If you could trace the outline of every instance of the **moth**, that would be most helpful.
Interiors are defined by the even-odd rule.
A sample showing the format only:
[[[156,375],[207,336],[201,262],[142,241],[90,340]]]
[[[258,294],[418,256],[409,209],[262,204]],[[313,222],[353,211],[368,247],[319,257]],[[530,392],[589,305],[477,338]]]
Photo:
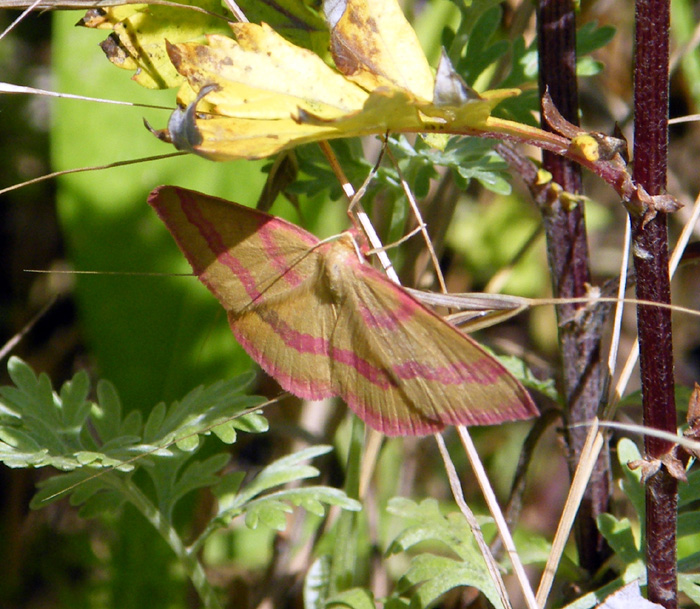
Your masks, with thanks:
[[[527,391],[495,357],[398,286],[360,257],[350,231],[326,243],[290,222],[247,207],[182,188],[163,185],[152,192],[148,201],[168,228],[196,274],[227,311],[228,321],[236,339],[256,362],[286,390],[299,397],[314,400],[338,396],[369,426],[389,436],[431,434],[451,425],[487,425],[532,417],[539,413]]]

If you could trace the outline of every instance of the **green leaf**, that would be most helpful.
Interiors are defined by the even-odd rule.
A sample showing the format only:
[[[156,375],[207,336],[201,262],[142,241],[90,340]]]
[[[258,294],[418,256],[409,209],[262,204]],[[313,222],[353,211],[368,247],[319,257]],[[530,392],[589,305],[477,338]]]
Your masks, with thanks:
[[[245,14],[249,21],[257,23],[266,22],[278,33],[294,44],[311,50],[321,55],[328,52],[330,35],[325,19],[315,9],[318,3],[300,0],[278,0],[274,2],[261,2],[257,0],[239,0],[238,4]]]
[[[61,389],[60,398],[62,405],[63,424],[68,428],[74,427],[77,433],[83,425],[90,412],[92,404],[87,399],[90,387],[89,379],[87,373],[81,371],[76,374],[72,381],[65,383]]]
[[[0,438],[5,444],[7,449],[30,454],[42,450],[42,446],[34,440],[31,435],[19,429],[11,427],[0,428]]]
[[[641,455],[636,445],[629,439],[623,438],[618,442],[617,449],[617,455],[625,477],[621,483],[621,487],[631,502],[637,513],[640,523],[644,523],[645,519],[645,499],[644,490],[641,480],[641,469],[631,470],[626,463],[641,459]]]
[[[374,597],[370,590],[363,588],[352,588],[330,597],[325,605],[327,609],[332,609],[342,607],[347,607],[351,609],[376,609]]]
[[[221,3],[216,0],[183,0],[177,4],[200,7],[214,14],[190,10],[183,6],[145,5],[127,5],[103,8],[98,17],[88,16],[80,23],[89,27],[98,27],[105,29],[112,25],[113,32],[101,46],[109,59],[116,66],[135,72],[132,79],[144,87],[152,89],[163,89],[178,86],[183,80],[170,61],[166,51],[165,40],[174,43],[199,41],[207,34],[218,33],[231,36],[226,18],[216,17],[223,12]]]
[[[695,470],[687,473],[687,484],[683,484],[679,485],[679,496],[678,501],[679,509],[700,499],[700,471]]]
[[[217,520],[225,524],[245,512],[245,522],[251,528],[256,528],[260,523],[281,531],[287,524],[287,515],[291,510],[290,505],[298,506],[320,517],[325,514],[325,505],[336,505],[347,510],[358,511],[362,508],[360,503],[347,497],[342,490],[321,486],[313,486],[285,489],[263,495],[264,492],[281,485],[318,475],[317,469],[302,462],[328,452],[333,448],[329,446],[318,446],[307,448],[278,460],[263,469],[254,480],[241,488],[242,475],[228,476],[214,491],[219,501]]]
[[[617,591],[625,585],[638,580],[640,585],[645,585],[646,581],[646,575],[643,570],[636,577],[631,573],[626,573],[624,577],[617,579],[594,591],[580,597],[570,604],[566,605],[564,609],[590,609],[599,605],[610,595]]]
[[[324,609],[330,587],[331,571],[331,558],[329,554],[324,554],[313,561],[307,572],[304,580],[303,597],[304,609]]]
[[[590,57],[585,57],[577,62],[576,71],[576,75],[579,77],[588,77],[596,75],[603,71],[605,65],[601,62],[597,61]]]
[[[694,573],[681,573],[678,577],[678,590],[688,596],[696,605],[700,605],[700,574]]]
[[[47,375],[43,373],[37,377],[29,367],[16,357],[12,357],[8,364],[8,372],[16,387],[3,387],[0,391],[0,399],[10,411],[17,414],[21,413],[26,420],[31,420],[37,431],[42,430],[47,432],[47,439],[56,435],[53,431],[61,427],[61,422],[54,398],[50,381]],[[56,439],[60,445],[60,440]]]
[[[500,26],[502,17],[502,9],[497,6],[486,11],[479,17],[471,31],[463,57],[456,65],[456,69],[469,85],[473,85],[479,76],[490,66],[503,56],[510,48],[508,41],[502,40],[490,43]]]
[[[406,498],[397,497],[390,500],[387,510],[400,517],[413,522],[400,532],[387,550],[388,555],[408,550],[421,542],[432,541],[439,541],[450,549],[460,559],[456,559],[424,553],[412,559],[409,569],[399,582],[398,590],[403,593],[415,586],[419,586],[411,598],[411,607],[425,607],[434,602],[444,593],[457,586],[474,586],[481,590],[496,607],[503,607],[500,599],[482,556],[475,543],[471,530],[460,513],[453,513],[445,516],[441,513],[437,501],[430,499],[425,500],[418,504]]]
[[[100,438],[104,443],[121,435],[120,431],[122,415],[122,406],[115,387],[110,382],[102,381],[97,383],[98,406],[93,415],[93,422]]]
[[[693,535],[700,532],[700,514],[698,511],[682,512],[678,515],[677,526],[677,536],[680,538],[686,536]]]
[[[48,449],[34,448],[28,451],[24,451],[15,446],[8,445],[4,442],[0,442],[0,459],[7,467],[14,468],[39,467],[45,462]]]
[[[55,476],[37,483],[38,491],[31,500],[30,506],[33,510],[45,507],[51,503],[65,498],[68,493],[72,493],[77,497],[71,500],[72,505],[78,505],[97,492],[109,487],[103,476],[95,476],[95,471],[86,468]]]
[[[459,557],[465,559],[474,557],[475,550],[471,531],[463,517],[447,517],[443,515],[436,500],[432,499],[427,499],[418,504],[408,499],[400,497],[395,497],[390,500],[386,511],[406,520],[414,521],[414,524],[407,526],[392,542],[387,550],[388,555],[406,551],[419,543],[426,541],[437,541],[441,542]]]
[[[631,523],[627,518],[619,519],[610,514],[601,514],[597,520],[598,527],[610,546],[615,552],[617,556],[629,565],[638,562],[643,562],[643,556],[635,540],[632,530]]]
[[[115,514],[119,512],[127,500],[125,495],[117,490],[110,489],[103,492],[97,493],[84,501],[82,506],[79,511],[80,516],[87,519],[110,514]]]
[[[215,426],[225,425],[251,432],[265,431],[268,427],[265,421],[259,414],[248,414],[233,418],[234,413],[249,409],[262,402],[262,398],[252,398],[241,394],[252,381],[253,375],[242,375],[226,381],[219,381],[205,388],[201,386],[188,393],[182,400],[173,402],[163,415],[159,412],[156,420],[150,421],[148,426],[149,434],[144,440],[154,443],[184,442],[188,449],[195,448],[192,438],[200,434],[209,434]],[[161,424],[156,428],[156,422]]]
[[[228,493],[224,494],[219,492],[223,489],[218,489],[217,495],[219,499],[219,514],[223,516],[226,512],[238,510],[244,505],[263,492],[277,486],[298,480],[317,476],[319,472],[315,467],[305,464],[304,462],[317,456],[330,452],[333,447],[324,445],[307,448],[277,460],[263,469],[255,479],[234,495]]]
[[[164,402],[160,402],[152,409],[147,419],[144,429],[144,438],[146,439],[156,437],[158,430],[162,427],[167,411],[166,405]]]
[[[597,22],[591,21],[581,26],[577,31],[576,44],[576,49],[577,57],[581,58],[601,48],[611,42],[616,33],[615,27],[608,25],[598,27]]]
[[[496,357],[513,375],[527,387],[545,395],[555,402],[558,402],[559,396],[554,380],[550,378],[540,379],[535,376],[531,369],[522,358],[511,356],[506,356],[500,355]]]
[[[678,566],[679,572],[687,572],[696,571],[700,566],[700,552],[696,552],[678,559]]]
[[[285,530],[287,523],[286,515],[294,510],[289,505],[281,501],[277,501],[273,499],[268,499],[253,506],[245,512],[245,523],[249,528],[254,529],[261,523],[272,529],[280,531]]]
[[[213,456],[203,461],[191,461],[174,483],[164,488],[161,484],[157,486],[158,498],[158,505],[164,513],[170,514],[175,504],[188,493],[196,489],[218,484],[220,480],[216,474],[223,469],[230,459],[229,454],[221,453]],[[157,478],[150,469],[149,472],[153,478]]]
[[[398,583],[398,591],[403,593],[416,586],[416,591],[412,593],[410,607],[422,609],[436,602],[443,594],[459,586],[470,586],[479,589],[496,608],[503,608],[504,606],[488,573],[482,560],[474,562],[468,561],[457,561],[445,557],[426,554],[421,554],[412,560],[408,570]]]
[[[12,467],[39,467],[49,465],[73,473],[54,477],[44,482],[32,503],[32,507],[40,507],[48,501],[69,493],[75,506],[85,504],[83,514],[96,514],[119,506],[131,491],[123,482],[122,473],[147,465],[164,519],[168,520],[176,502],[193,489],[216,484],[220,481],[216,474],[228,460],[228,455],[216,455],[204,461],[192,461],[179,473],[191,455],[166,447],[175,441],[199,444],[199,437],[216,428],[230,440],[232,428],[257,431],[266,429],[267,422],[258,414],[235,415],[261,403],[262,398],[240,395],[250,381],[250,375],[196,389],[169,408],[162,404],[156,407],[146,426],[148,437],[142,442],[144,427],[140,411],[133,411],[123,418],[121,402],[114,386],[102,381],[97,384],[97,404],[86,402],[89,389],[87,374],[80,372],[55,396],[46,375],[36,376],[29,366],[13,357],[9,364],[11,378],[19,385],[0,387],[0,398],[7,415],[0,425],[0,460]],[[121,500],[96,497],[103,492],[120,494]],[[308,509],[318,512],[320,508],[309,500]],[[97,440],[90,432],[90,426],[97,432]],[[100,469],[104,470],[98,477],[93,474]]]

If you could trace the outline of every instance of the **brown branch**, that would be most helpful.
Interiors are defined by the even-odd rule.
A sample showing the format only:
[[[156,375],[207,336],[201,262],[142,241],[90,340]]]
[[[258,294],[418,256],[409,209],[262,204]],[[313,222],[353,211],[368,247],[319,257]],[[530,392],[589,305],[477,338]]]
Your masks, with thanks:
[[[634,175],[635,181],[651,195],[663,194],[666,186],[668,135],[668,82],[670,3],[666,0],[638,0],[636,6]],[[665,431],[676,432],[672,343],[671,315],[668,309],[640,305],[637,309],[644,419],[645,425]],[[648,599],[669,609],[677,608],[676,537],[677,482],[664,466],[648,479],[646,487],[646,543]],[[670,281],[668,267],[667,214],[658,212],[651,220],[632,216],[634,262],[637,275],[637,298],[670,304]],[[660,459],[673,448],[669,442],[648,436],[645,441],[646,459]]]
[[[559,342],[561,357],[561,387],[565,405],[566,435],[569,471],[573,477],[586,436],[586,428],[569,426],[590,420],[597,413],[605,383],[606,371],[601,361],[601,322],[588,323],[577,315],[580,303],[558,305]],[[589,258],[583,202],[572,204],[566,198],[581,192],[581,170],[579,165],[566,158],[543,151],[543,165],[552,175],[553,181],[563,189],[564,193],[541,206],[547,241],[547,249],[554,296],[560,298],[576,298],[585,295],[590,281]],[[540,93],[543,100],[546,90],[560,114],[573,126],[578,125],[578,99],[576,71],[574,2],[570,0],[539,0],[538,15]],[[608,510],[611,490],[608,449],[604,447],[598,460],[578,513],[575,532],[580,564],[591,574],[597,571],[611,553],[596,525],[597,516]],[[548,121],[543,107],[543,129],[556,130]]]

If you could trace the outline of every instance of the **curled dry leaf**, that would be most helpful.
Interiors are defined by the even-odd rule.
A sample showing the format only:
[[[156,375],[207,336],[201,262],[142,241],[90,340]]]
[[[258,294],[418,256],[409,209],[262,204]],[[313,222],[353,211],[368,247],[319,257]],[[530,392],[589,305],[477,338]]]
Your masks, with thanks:
[[[186,123],[170,120],[167,137],[174,142],[182,142],[181,130],[198,134],[195,144],[180,148],[214,160],[228,160],[238,158],[262,158],[305,142],[392,132],[438,132],[457,129],[474,132],[490,130],[488,120],[494,107],[504,99],[519,94],[516,89],[494,90],[455,106],[433,103],[433,78],[430,74],[430,86],[408,80],[405,88],[396,83],[407,80],[390,67],[369,64],[378,71],[373,81],[368,77],[369,67],[364,67],[347,76],[331,68],[317,55],[290,43],[265,24],[244,23],[232,25],[237,40],[221,35],[208,36],[207,45],[191,43],[168,46],[168,53],[175,68],[187,81],[177,96],[180,108],[176,115],[189,117]],[[369,91],[362,86],[371,82],[382,83]],[[202,98],[204,87],[211,87]]]

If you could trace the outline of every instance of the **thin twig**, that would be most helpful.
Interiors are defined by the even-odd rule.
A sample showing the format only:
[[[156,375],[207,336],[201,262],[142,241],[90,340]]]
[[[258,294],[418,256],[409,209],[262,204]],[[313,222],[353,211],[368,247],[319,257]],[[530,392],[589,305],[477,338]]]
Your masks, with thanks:
[[[494,519],[505,549],[509,557],[527,605],[531,609],[538,609],[538,605],[532,588],[528,579],[502,512],[472,440],[465,426],[458,426],[457,430],[463,447],[467,455],[491,514]]]
[[[438,432],[434,436],[440,452],[454,499],[470,527],[478,546],[485,560],[487,568],[503,605],[507,609],[513,609],[497,564],[485,541],[477,520],[465,501],[457,472],[447,450],[443,437]],[[537,609],[536,605],[530,609]]]
[[[599,432],[596,418],[589,431],[581,453],[579,463],[573,478],[562,515],[560,519],[547,562],[545,566],[537,593],[537,602],[540,607],[544,607],[550,592],[558,566],[560,562],[577,513],[587,486],[601,450],[606,442],[603,434]]]

